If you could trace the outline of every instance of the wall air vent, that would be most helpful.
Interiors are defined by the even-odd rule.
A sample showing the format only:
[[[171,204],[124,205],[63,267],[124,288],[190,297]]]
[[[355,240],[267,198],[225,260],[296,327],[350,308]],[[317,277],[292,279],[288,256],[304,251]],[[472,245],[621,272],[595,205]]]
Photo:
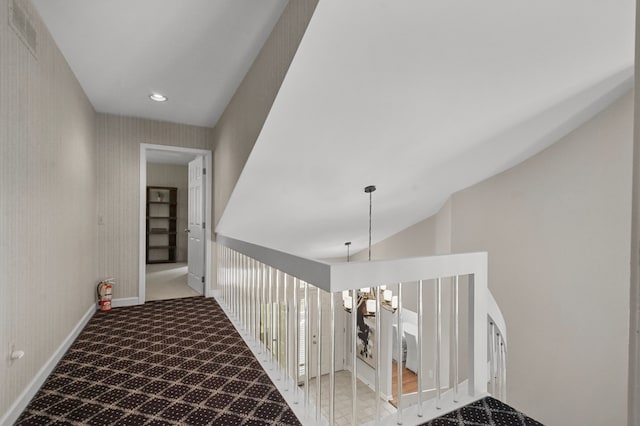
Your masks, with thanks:
[[[37,33],[30,14],[27,12],[26,5],[22,0],[11,0],[9,3],[9,22],[10,26],[37,60]]]

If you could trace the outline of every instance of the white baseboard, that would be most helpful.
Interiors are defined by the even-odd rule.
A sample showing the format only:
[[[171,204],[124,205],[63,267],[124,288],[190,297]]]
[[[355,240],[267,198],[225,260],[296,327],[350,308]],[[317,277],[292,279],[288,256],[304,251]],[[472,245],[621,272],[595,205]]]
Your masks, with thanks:
[[[73,329],[48,360],[42,367],[9,409],[0,420],[0,425],[7,426],[14,424],[48,377],[52,372],[55,367],[96,311],[96,305],[92,303],[87,311]]]
[[[140,304],[139,302],[139,298],[137,297],[128,297],[130,298],[125,298],[113,299],[112,302],[111,306],[114,308],[121,307],[132,306]]]

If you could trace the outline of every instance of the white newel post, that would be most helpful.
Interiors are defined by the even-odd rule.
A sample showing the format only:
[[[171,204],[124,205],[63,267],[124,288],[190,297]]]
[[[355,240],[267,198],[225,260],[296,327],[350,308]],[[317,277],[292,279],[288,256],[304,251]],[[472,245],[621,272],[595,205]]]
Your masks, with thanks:
[[[485,254],[483,261],[477,262],[475,269],[475,274],[469,275],[468,307],[469,307],[468,323],[469,355],[469,394],[472,396],[477,396],[487,392],[487,317],[487,293],[488,289],[487,284],[488,280],[487,273],[487,259]]]

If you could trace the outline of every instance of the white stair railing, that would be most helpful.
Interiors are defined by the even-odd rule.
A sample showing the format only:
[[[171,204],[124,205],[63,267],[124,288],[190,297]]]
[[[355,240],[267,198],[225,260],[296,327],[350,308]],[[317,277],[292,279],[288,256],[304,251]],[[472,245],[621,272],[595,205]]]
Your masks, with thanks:
[[[506,329],[502,315],[487,287],[487,253],[472,253],[378,261],[331,264],[304,258],[218,235],[218,299],[225,310],[303,424],[400,424],[409,425],[422,423],[487,395],[488,391],[500,400],[506,398]],[[358,317],[349,312],[355,312],[359,289],[370,287],[375,295],[375,320],[373,331],[376,340],[373,363],[358,358]],[[403,357],[405,341],[416,339],[416,360],[417,390],[403,393]],[[396,310],[383,308],[381,286],[393,287],[398,298]],[[415,317],[416,330],[404,330],[413,326],[407,320],[412,312],[404,309],[415,293],[417,299]],[[396,390],[394,398],[390,361],[393,356],[396,360]],[[352,296],[350,310],[343,309],[343,290]],[[423,302],[428,300],[434,309],[425,309]],[[461,296],[467,309],[461,310]],[[343,384],[336,390],[337,378]]]
[[[488,391],[496,398],[505,402],[507,398],[506,385],[506,380],[507,364],[506,366],[507,354],[506,325],[501,312],[492,294],[489,291],[487,303],[488,315],[488,358],[490,375],[489,376],[489,387]]]

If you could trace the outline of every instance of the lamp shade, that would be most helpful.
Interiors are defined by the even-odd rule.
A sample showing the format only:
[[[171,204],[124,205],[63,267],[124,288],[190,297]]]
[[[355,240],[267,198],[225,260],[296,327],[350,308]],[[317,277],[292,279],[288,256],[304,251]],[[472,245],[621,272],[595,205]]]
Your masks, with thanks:
[[[353,299],[351,296],[347,296],[343,298],[343,303],[345,308],[348,309],[353,309]]]
[[[366,300],[366,308],[369,313],[375,313],[376,311],[376,300],[368,299],[370,300]]]

